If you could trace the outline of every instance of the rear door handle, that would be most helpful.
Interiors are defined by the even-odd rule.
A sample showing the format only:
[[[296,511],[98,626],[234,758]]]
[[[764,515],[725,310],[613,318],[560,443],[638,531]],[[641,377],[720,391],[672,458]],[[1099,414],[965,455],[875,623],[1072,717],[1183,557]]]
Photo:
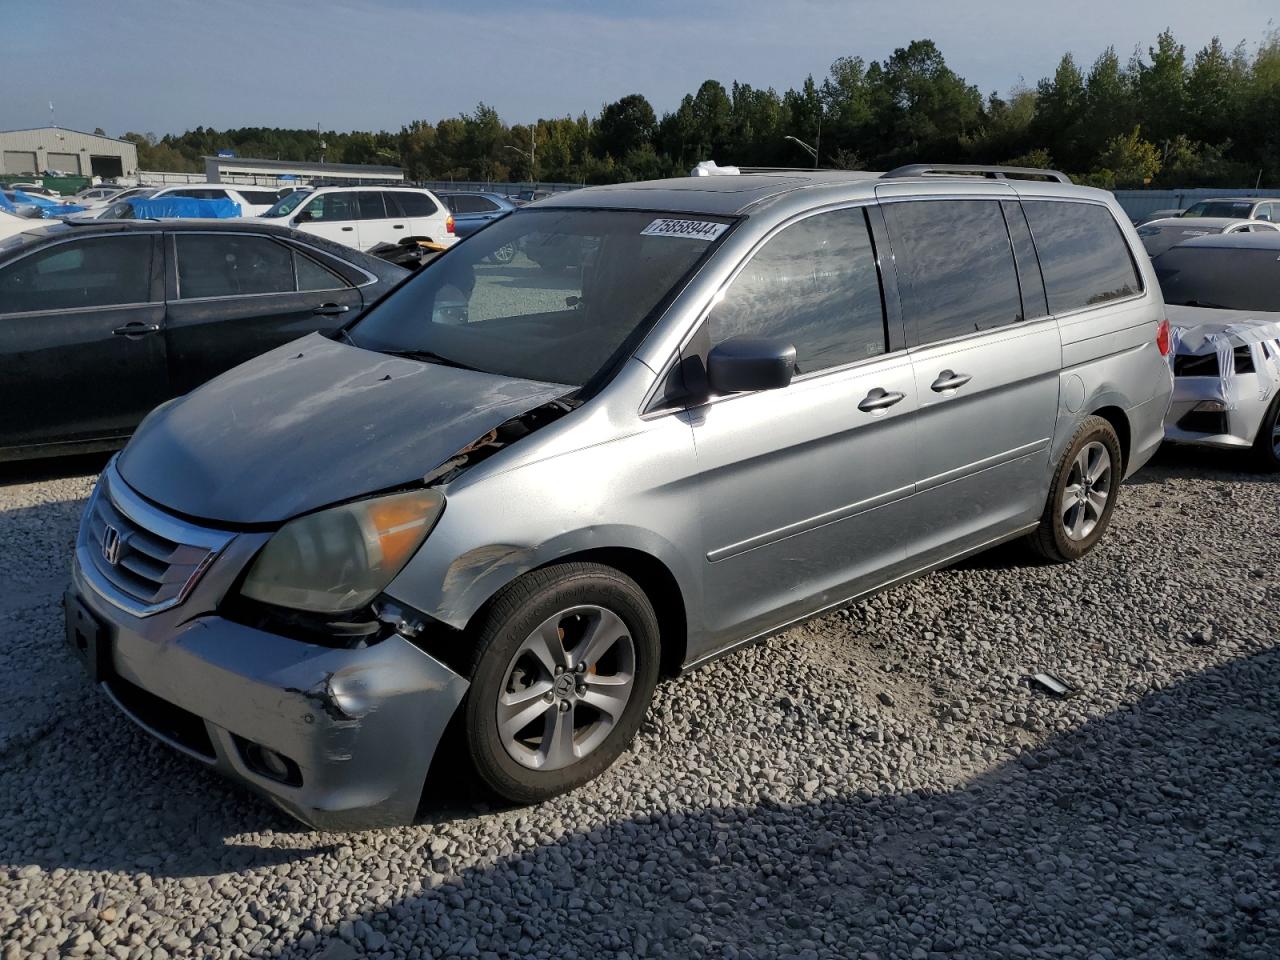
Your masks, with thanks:
[[[122,336],[132,339],[136,339],[149,334],[159,332],[161,328],[159,324],[146,324],[141,322],[135,321],[117,328],[112,331],[113,335]]]
[[[316,307],[313,311],[313,315],[337,315],[349,312],[350,306],[331,303],[327,303]]]
[[[879,388],[873,388],[857,406],[861,411],[874,413],[885,410],[905,399],[905,394],[900,392],[889,392]]]
[[[405,228],[405,224],[394,224],[392,229],[400,230]]]
[[[937,379],[931,384],[931,388],[934,392],[943,393],[953,392],[970,381],[972,376],[962,373],[958,374],[949,369],[941,371]]]
[[[351,226],[341,227],[341,232],[352,232],[355,228]]]

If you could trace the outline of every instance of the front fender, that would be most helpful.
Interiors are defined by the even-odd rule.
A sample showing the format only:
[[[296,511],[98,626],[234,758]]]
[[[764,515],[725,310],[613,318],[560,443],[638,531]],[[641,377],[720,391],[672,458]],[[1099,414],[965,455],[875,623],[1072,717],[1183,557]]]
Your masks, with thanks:
[[[563,534],[541,542],[500,542],[483,544],[462,552],[442,569],[435,589],[426,581],[396,581],[386,593],[394,599],[415,607],[435,619],[459,629],[464,628],[484,604],[510,583],[527,572],[586,552],[607,549],[635,550],[659,561],[671,572],[681,590],[686,610],[690,608],[689,590],[695,589],[695,577],[685,558],[673,543],[649,530],[617,524],[588,527]]]

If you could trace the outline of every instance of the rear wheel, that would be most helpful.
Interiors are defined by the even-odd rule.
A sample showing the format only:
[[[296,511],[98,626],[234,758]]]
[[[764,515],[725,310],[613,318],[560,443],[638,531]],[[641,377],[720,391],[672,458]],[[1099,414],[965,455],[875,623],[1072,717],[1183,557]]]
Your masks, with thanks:
[[[1280,471],[1280,394],[1278,394],[1265,413],[1254,443],[1254,458],[1261,468],[1270,471]]]
[[[658,676],[660,634],[652,607],[636,583],[615,569],[592,563],[571,563],[536,571],[518,580],[494,601],[479,624],[465,711],[465,735],[468,754],[480,779],[497,794],[516,803],[536,803],[586,783],[608,768],[632,740],[648,708]]]
[[[1039,527],[1028,537],[1029,544],[1039,556],[1052,562],[1066,562],[1078,559],[1094,547],[1107,528],[1115,503],[1121,478],[1122,454],[1118,438],[1112,425],[1101,417],[1091,416],[1079,427],[1058,465]]]

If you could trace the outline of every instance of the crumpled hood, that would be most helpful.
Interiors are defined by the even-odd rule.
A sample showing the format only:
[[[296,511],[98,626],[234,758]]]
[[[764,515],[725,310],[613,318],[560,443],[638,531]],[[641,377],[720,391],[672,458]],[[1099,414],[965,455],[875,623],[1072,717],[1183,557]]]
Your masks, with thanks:
[[[166,508],[196,518],[228,524],[276,523],[323,506],[417,480],[499,424],[565,394],[570,388],[393,357],[347,345],[314,334],[263,355],[216,378],[185,397],[157,409],[143,422],[117,463],[123,479],[138,492]]]

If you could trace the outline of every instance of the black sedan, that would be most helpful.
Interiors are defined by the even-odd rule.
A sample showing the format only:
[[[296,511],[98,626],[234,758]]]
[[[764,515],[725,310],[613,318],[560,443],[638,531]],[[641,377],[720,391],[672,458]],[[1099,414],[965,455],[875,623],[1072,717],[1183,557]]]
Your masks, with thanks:
[[[0,410],[0,461],[113,448],[122,444],[150,409],[261,353],[313,331],[335,332],[408,274],[404,269],[314,236],[272,225],[235,221],[138,221],[51,222],[0,242]]]

